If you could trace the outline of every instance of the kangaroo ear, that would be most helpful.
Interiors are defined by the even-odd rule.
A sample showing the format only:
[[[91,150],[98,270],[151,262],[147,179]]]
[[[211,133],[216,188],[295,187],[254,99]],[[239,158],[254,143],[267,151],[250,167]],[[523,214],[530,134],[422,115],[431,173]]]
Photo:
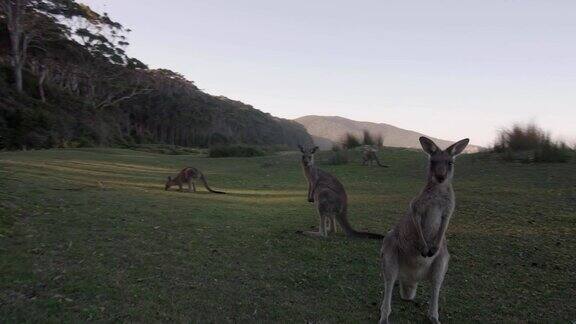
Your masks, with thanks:
[[[419,138],[419,140],[423,150],[428,154],[431,155],[436,152],[440,151],[439,147],[431,140],[426,137],[423,136]]]
[[[319,148],[320,147],[316,146],[311,150],[311,154],[314,154]]]
[[[168,176],[167,179],[169,181],[173,180],[172,179],[171,176]]]
[[[450,154],[451,156],[455,156],[458,155],[463,152],[463,151],[469,143],[469,139],[467,138],[466,138],[455,143],[446,149],[446,152]]]
[[[298,144],[298,147],[302,153],[306,153],[304,151],[304,148],[301,146],[303,145]]]

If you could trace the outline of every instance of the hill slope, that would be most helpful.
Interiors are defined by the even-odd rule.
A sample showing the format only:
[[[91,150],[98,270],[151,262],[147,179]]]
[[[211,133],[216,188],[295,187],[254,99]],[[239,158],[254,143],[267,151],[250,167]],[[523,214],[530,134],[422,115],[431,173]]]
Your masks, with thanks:
[[[296,122],[302,124],[313,138],[314,142],[323,150],[330,149],[334,143],[339,143],[346,133],[351,133],[361,137],[363,131],[366,130],[373,134],[379,134],[383,136],[384,140],[384,146],[410,148],[421,148],[418,139],[421,136],[427,136],[433,140],[442,147],[446,147],[454,142],[432,137],[413,131],[396,127],[388,124],[356,121],[337,116],[322,116],[310,115],[295,119]],[[467,148],[467,152],[476,152],[481,148],[477,146],[471,145]]]

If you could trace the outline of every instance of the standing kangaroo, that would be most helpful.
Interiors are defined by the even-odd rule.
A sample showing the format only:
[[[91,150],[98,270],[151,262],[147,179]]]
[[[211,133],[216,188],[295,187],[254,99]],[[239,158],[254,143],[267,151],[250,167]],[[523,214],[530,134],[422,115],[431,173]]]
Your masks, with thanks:
[[[333,234],[336,230],[336,220],[348,238],[356,238],[383,239],[382,235],[373,233],[356,231],[351,226],[347,218],[347,196],[343,186],[334,176],[316,167],[314,163],[314,153],[318,150],[318,146],[306,151],[301,145],[299,147],[302,153],[302,159],[301,161],[304,174],[308,182],[308,202],[314,202],[320,218],[319,232],[307,231],[304,234],[315,236],[327,237],[326,221],[329,223],[329,232]]]
[[[205,187],[209,192],[220,194],[225,194],[225,192],[217,191],[210,188],[205,177],[198,169],[191,167],[187,167],[182,169],[175,178],[169,176],[165,185],[165,190],[167,190],[172,186],[176,185],[179,187],[179,191],[183,191],[183,184],[187,183],[189,192],[196,192],[196,187],[194,181],[198,179],[201,180]]]
[[[434,142],[425,137],[420,137],[420,142],[423,149],[429,156],[427,182],[420,194],[413,199],[406,214],[384,238],[381,251],[381,258],[382,272],[385,286],[384,297],[381,307],[381,314],[380,323],[389,323],[389,315],[391,311],[391,301],[394,284],[398,278],[400,282],[400,295],[402,299],[410,301],[415,298],[418,282],[425,279],[431,281],[432,287],[432,293],[429,304],[428,317],[432,323],[439,323],[438,304],[439,292],[448,266],[449,256],[445,236],[449,221],[455,206],[455,197],[451,182],[453,177],[455,156],[461,153],[468,144],[470,139],[462,140],[452,145],[445,150],[441,150]]]
[[[375,161],[379,167],[389,167],[386,165],[384,165],[380,162],[378,157],[376,153],[378,151],[372,147],[368,146],[364,146],[363,151],[362,157],[363,161],[362,160],[362,165],[367,165],[371,166],[373,161]]]

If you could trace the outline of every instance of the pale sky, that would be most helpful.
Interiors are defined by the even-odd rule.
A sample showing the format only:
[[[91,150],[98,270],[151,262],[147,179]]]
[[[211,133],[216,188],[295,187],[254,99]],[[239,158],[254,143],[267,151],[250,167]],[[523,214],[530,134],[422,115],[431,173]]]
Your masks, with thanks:
[[[128,54],[138,58],[153,68],[167,68],[181,73],[208,93],[236,99],[279,117],[294,118],[306,115],[336,115],[361,121],[382,122],[450,140],[469,137],[474,144],[490,145],[498,129],[514,122],[535,122],[572,143],[576,143],[576,0],[378,0],[372,1],[298,0],[282,1],[260,0],[84,0],[80,0],[99,12],[103,11],[132,30]]]

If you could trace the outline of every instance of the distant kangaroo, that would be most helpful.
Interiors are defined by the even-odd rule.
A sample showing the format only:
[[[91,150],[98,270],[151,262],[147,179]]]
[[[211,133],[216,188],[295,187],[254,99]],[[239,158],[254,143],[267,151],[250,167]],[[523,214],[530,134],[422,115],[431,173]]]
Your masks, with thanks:
[[[372,147],[366,145],[366,146],[363,147],[363,153],[362,158],[363,160],[362,165],[369,165],[371,166],[373,161],[375,161],[379,167],[388,167],[387,165],[383,165],[379,160],[379,159],[376,153],[378,151]]]
[[[187,167],[182,169],[175,178],[168,177],[165,186],[165,190],[167,190],[172,186],[176,185],[179,187],[179,191],[183,191],[183,185],[185,182],[188,186],[188,191],[191,192],[191,191],[196,192],[196,187],[194,181],[198,179],[201,180],[205,187],[209,192],[220,194],[225,194],[225,192],[217,191],[210,188],[207,182],[205,177],[198,169],[191,167]]]
[[[452,145],[445,150],[441,150],[434,142],[425,137],[420,137],[420,142],[423,149],[429,156],[427,182],[420,194],[413,199],[406,214],[386,236],[383,241],[381,252],[381,260],[382,270],[385,286],[384,298],[381,307],[381,314],[380,323],[389,323],[389,315],[391,311],[391,301],[394,284],[396,279],[400,279],[400,297],[405,300],[411,300],[415,298],[418,282],[425,279],[430,280],[432,284],[432,293],[429,305],[428,316],[429,320],[434,323],[439,323],[438,300],[441,286],[448,267],[449,256],[445,236],[450,219],[455,207],[455,197],[451,182],[453,177],[455,156],[461,153],[468,144],[470,139],[462,140]]]
[[[347,196],[343,186],[334,176],[316,167],[314,163],[314,153],[318,150],[318,146],[306,151],[301,145],[299,147],[302,153],[302,159],[301,161],[305,177],[308,181],[308,202],[314,202],[319,214],[320,219],[319,232],[309,231],[304,232],[304,234],[315,236],[327,237],[326,221],[329,223],[329,232],[333,234],[336,230],[336,220],[348,238],[358,238],[383,239],[382,235],[373,233],[356,231],[351,226],[347,218]]]

